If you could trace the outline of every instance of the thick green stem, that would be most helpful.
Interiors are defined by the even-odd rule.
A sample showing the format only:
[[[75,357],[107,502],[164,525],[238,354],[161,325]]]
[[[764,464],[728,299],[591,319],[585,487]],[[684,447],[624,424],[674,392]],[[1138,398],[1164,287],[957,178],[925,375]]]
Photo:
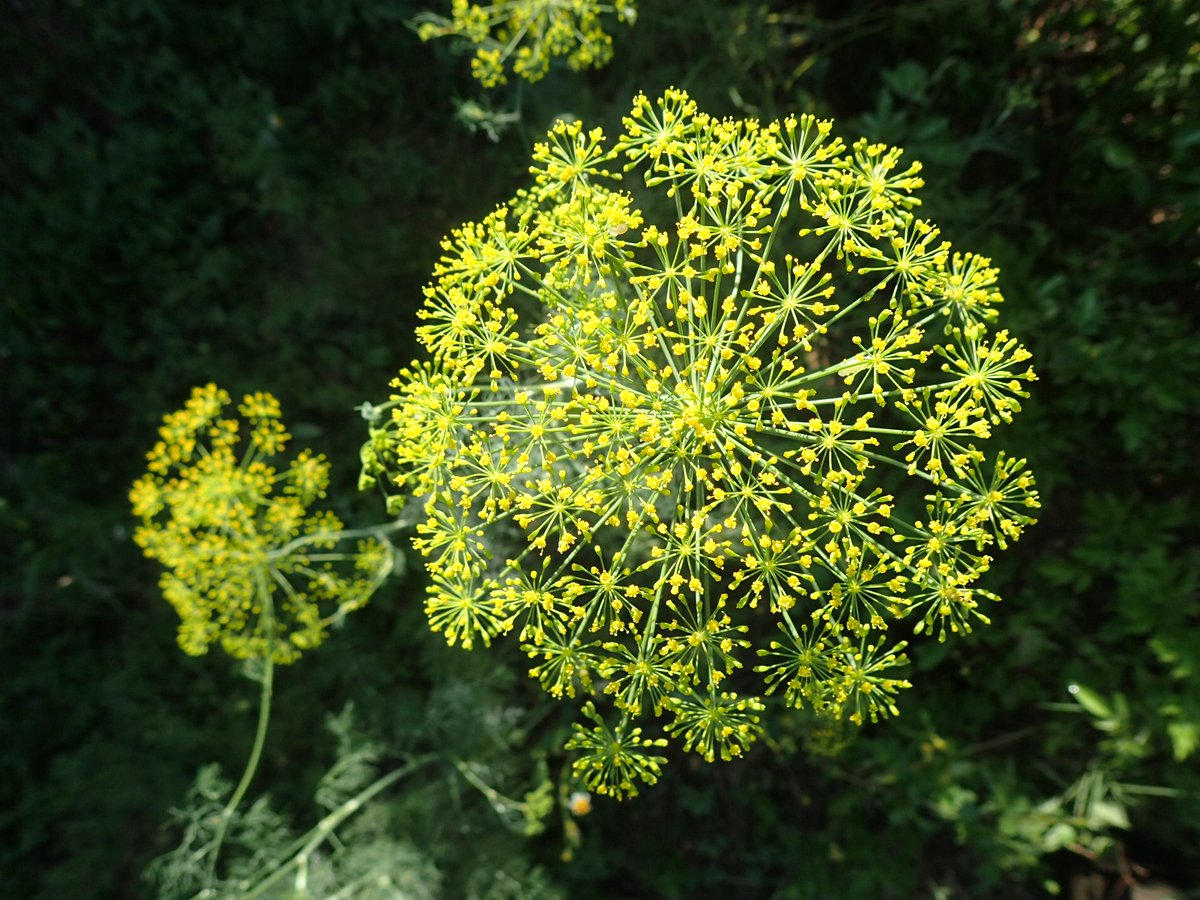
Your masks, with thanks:
[[[257,590],[263,611],[262,617],[267,641],[267,648],[261,682],[259,714],[254,742],[242,778],[221,813],[210,855],[208,875],[206,879],[206,892],[211,890],[215,880],[218,859],[229,823],[247,791],[259,764],[264,746],[270,717],[273,688],[273,676],[274,662],[272,648],[274,631],[273,610],[270,587],[261,568],[256,571]]]
[[[269,655],[265,662],[260,699],[260,710],[255,739],[247,765],[240,782],[222,814],[224,821],[228,820],[243,798],[260,762],[269,720],[272,695],[273,677],[273,658]]]

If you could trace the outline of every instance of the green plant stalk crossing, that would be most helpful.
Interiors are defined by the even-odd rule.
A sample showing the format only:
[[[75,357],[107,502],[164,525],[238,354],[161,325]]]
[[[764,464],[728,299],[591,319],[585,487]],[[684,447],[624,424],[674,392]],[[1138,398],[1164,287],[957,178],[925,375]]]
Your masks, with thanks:
[[[248,789],[260,762],[269,723],[273,690],[274,661],[271,652],[264,655],[264,670],[262,675],[258,721],[253,746],[240,782],[222,812],[212,847],[205,893],[211,891],[220,850],[223,843],[229,822]],[[274,632],[273,613],[270,589],[261,566],[256,572],[257,589],[262,604],[265,633],[271,636]]]

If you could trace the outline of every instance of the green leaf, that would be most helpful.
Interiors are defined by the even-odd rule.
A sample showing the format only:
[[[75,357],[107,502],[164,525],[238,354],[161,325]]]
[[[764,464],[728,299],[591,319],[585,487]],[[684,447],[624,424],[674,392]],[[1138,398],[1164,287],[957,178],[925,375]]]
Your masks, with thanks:
[[[1076,842],[1076,829],[1067,823],[1059,822],[1049,827],[1042,838],[1042,844],[1045,852],[1053,852]]]
[[[1178,761],[1185,761],[1200,745],[1200,727],[1195,721],[1186,721],[1184,722],[1172,722],[1167,725],[1167,730],[1172,746],[1174,758]]]
[[[1089,811],[1089,818],[1093,824],[1099,827],[1112,827],[1122,829],[1127,829],[1131,826],[1125,809],[1119,804],[1110,800],[1101,800],[1093,803]]]
[[[1113,718],[1113,713],[1107,702],[1096,692],[1082,685],[1072,683],[1067,689],[1078,704],[1091,715],[1097,718],[1108,719]]]
[[[1126,145],[1114,140],[1108,140],[1103,145],[1102,152],[1105,162],[1114,169],[1128,169],[1136,163],[1136,155],[1133,150]]]

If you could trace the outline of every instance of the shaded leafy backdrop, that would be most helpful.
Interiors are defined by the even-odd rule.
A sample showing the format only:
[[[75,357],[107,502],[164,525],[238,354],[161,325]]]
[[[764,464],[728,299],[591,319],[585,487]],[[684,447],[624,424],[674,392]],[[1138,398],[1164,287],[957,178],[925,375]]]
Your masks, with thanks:
[[[33,1],[1,11],[0,195],[0,533],[6,564],[0,576],[3,746],[0,750],[0,878],[17,897],[141,896],[141,869],[175,840],[162,824],[204,762],[238,768],[252,731],[251,692],[221,658],[187,659],[175,649],[173,616],[132,544],[125,496],[162,413],[179,405],[193,383],[276,392],[298,438],[334,459],[333,505],[348,522],[380,520],[380,504],[353,491],[363,422],[354,410],[414,354],[415,309],[444,232],[482,214],[524,182],[530,144],[559,113],[613,126],[635,93],[680,84],[712,112],[764,117],[805,110],[839,119],[839,129],[894,143],[925,163],[927,213],[954,242],[990,253],[1001,268],[1008,324],[1032,348],[1042,381],[1006,442],[1039,472],[1043,519],[990,576],[1007,601],[971,639],[914,652],[919,677],[899,720],[850,736],[793,716],[745,762],[717,767],[686,757],[635,804],[596,806],[569,863],[559,817],[534,839],[508,827],[485,797],[441,770],[381,803],[379,833],[405,840],[442,873],[445,896],[496,893],[509,866],[519,896],[555,886],[570,896],[1026,896],[1048,880],[1119,884],[1123,862],[1135,878],[1200,888],[1200,781],[1194,753],[1200,740],[1200,552],[1197,540],[1197,291],[1200,119],[1200,22],[1184,0],[918,0],[910,3],[646,2],[608,67],[494,95],[490,103],[522,113],[496,140],[462,125],[480,93],[450,44],[422,44],[405,24],[423,5],[385,0],[195,4],[174,0]],[[312,658],[283,673],[261,782],[285,816],[314,820],[313,786],[338,749],[324,719],[353,700],[356,734],[394,752],[424,747],[487,761],[492,778],[519,794],[562,766],[553,749],[563,723],[502,655],[464,656],[425,636],[419,571],[392,584]]]

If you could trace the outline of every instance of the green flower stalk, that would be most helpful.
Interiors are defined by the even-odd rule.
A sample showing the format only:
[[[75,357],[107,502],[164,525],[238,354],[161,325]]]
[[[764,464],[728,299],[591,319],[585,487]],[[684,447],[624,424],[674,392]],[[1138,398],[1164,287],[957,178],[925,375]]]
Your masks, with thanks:
[[[248,670],[261,687],[255,739],[241,778],[219,813],[208,820],[212,835],[198,851],[182,853],[184,875],[199,878],[205,895],[215,895],[222,845],[262,758],[271,712],[275,665],[294,662],[304,650],[320,645],[332,624],[364,604],[393,568],[394,549],[385,536],[395,525],[349,533],[334,514],[309,509],[326,494],[330,469],[324,457],[304,450],[279,467],[289,439],[276,398],[263,392],[246,395],[236,409],[241,419],[225,415],[231,399],[227,392],[212,384],[195,388],[184,407],[165,416],[157,442],[147,456],[148,469],[129,492],[134,514],[142,520],[133,537],[146,556],[164,565],[159,587],[180,616],[178,643],[189,654],[202,655],[215,643],[233,657],[251,662]],[[354,552],[337,551],[339,542],[358,538]]]
[[[431,357],[400,372],[389,419],[378,420],[363,454],[366,482],[382,478],[425,505],[414,546],[427,557],[431,578],[426,608],[432,628],[465,649],[514,634],[534,662],[530,672],[555,697],[609,698],[621,721],[572,738],[572,747],[592,749],[577,764],[590,789],[623,797],[657,776],[659,763],[632,725],[662,715],[665,733],[709,760],[740,756],[760,732],[766,695],[858,724],[896,713],[906,641],[928,632],[942,640],[987,620],[980,604],[997,598],[977,585],[996,552],[1018,537],[1039,502],[1023,460],[983,452],[993,430],[1012,420],[1034,377],[1027,350],[998,323],[997,271],[983,257],[955,251],[917,212],[920,166],[887,145],[836,139],[830,122],[803,115],[769,123],[710,118],[681,90],[669,90],[655,103],[639,95],[615,143],[578,123],[558,123],[533,153],[534,186],[485,218],[451,233],[426,294],[419,334]]]
[[[133,538],[147,556],[167,568],[159,581],[164,595],[180,615],[179,644],[188,654],[201,655],[216,643],[234,658],[290,663],[323,640],[331,624],[363,605],[391,570],[394,550],[378,529],[360,534],[347,532],[334,513],[309,510],[325,493],[330,470],[324,457],[302,450],[282,467],[276,462],[289,442],[276,398],[262,392],[246,396],[237,408],[242,420],[224,415],[230,396],[213,384],[195,389],[184,408],[165,416],[158,442],[148,456],[148,470],[133,486],[130,497],[134,512],[142,521]],[[337,551],[339,541],[361,536],[353,552]]]
[[[564,57],[571,69],[601,68],[612,59],[612,37],[604,30],[603,19],[611,14],[628,25],[636,21],[637,9],[635,0],[614,0],[610,4],[593,0],[503,0],[493,3],[476,4],[463,0],[452,0],[450,18],[427,12],[416,19],[418,35],[424,41],[439,37],[454,36],[465,40],[475,51],[471,66],[473,76],[487,89],[506,83],[509,73],[534,83],[546,75],[554,57]]]

